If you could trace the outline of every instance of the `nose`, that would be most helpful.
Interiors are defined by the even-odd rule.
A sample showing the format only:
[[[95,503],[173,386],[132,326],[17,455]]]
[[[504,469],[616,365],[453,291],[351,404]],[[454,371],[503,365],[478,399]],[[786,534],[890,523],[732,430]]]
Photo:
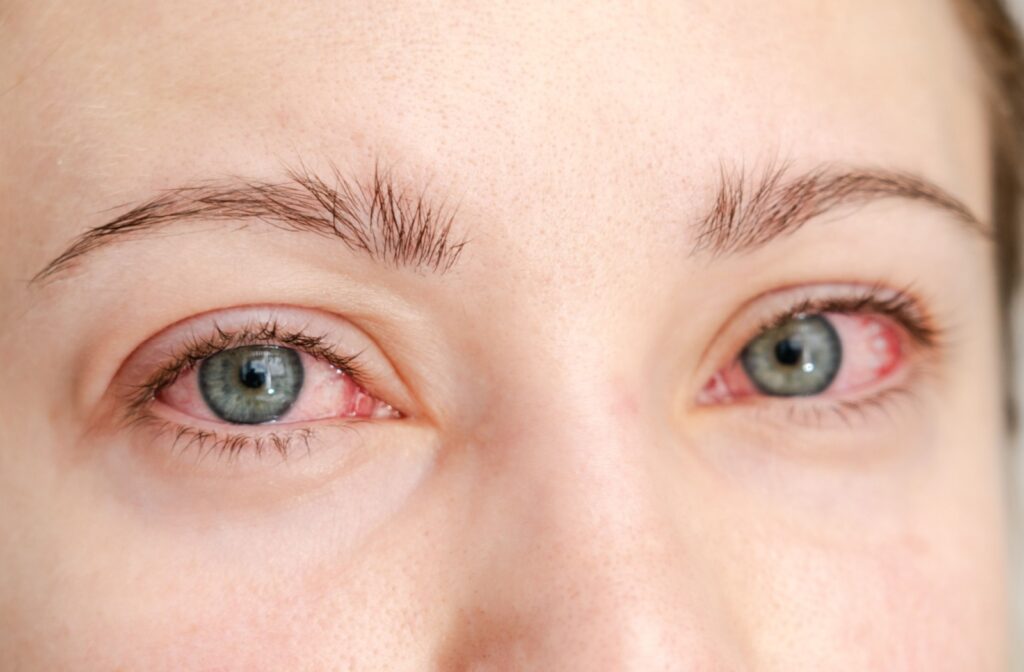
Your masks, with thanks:
[[[465,538],[472,539],[473,580],[445,648],[442,669],[741,670],[742,633],[736,630],[721,580],[725,572],[716,549],[714,490],[682,449],[637,406],[589,383],[591,394],[577,395],[570,406],[535,403],[502,414],[517,421],[496,430],[486,452],[490,461],[480,468],[477,509]]]

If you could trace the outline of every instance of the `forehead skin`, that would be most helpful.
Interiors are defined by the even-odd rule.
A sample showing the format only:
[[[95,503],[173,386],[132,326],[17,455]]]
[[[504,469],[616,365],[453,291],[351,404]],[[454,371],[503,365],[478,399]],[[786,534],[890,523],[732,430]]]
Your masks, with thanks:
[[[964,185],[959,196],[983,213],[988,175],[964,159],[979,147],[979,99],[962,93],[975,87],[974,63],[952,13],[927,2],[875,3],[686,3],[655,3],[640,10],[611,4],[591,5],[438,8],[407,3],[361,10],[344,3],[314,3],[304,8],[125,3],[88,11],[83,4],[40,11],[34,3],[8,8],[2,27],[8,49],[5,106],[8,175],[29,179],[35,193],[105,192],[95,203],[121,203],[150,185],[166,186],[170,177],[276,170],[281,159],[326,157],[347,165],[369,155],[398,160],[488,204],[487,215],[504,242],[567,257],[564,245],[594,250],[590,237],[565,236],[550,222],[576,216],[582,202],[621,221],[662,205],[674,216],[706,186],[705,174],[722,160],[752,160],[766,153],[889,164],[920,171],[942,184]],[[654,198],[649,205],[623,201],[617,194],[640,183]],[[61,233],[70,237],[81,225],[68,221]],[[665,235],[660,216],[650,235]],[[36,266],[53,248],[25,261]]]
[[[930,435],[936,455],[898,504],[864,503],[864,514],[884,519],[865,539],[844,539],[795,513],[773,517],[744,494],[694,470],[682,489],[654,476],[655,452],[670,450],[648,419],[643,369],[659,356],[650,316],[674,296],[689,309],[721,304],[721,313],[691,320],[694,331],[710,334],[751,291],[733,278],[757,271],[735,262],[718,270],[688,258],[692,223],[712,196],[721,164],[758,165],[778,157],[803,166],[832,161],[913,170],[949,190],[985,219],[990,198],[982,77],[951,7],[928,0],[692,2],[346,3],[138,2],[0,4],[0,208],[4,345],[20,361],[44,366],[48,354],[28,347],[33,338],[91,343],[100,332],[90,308],[152,317],[176,295],[200,294],[183,273],[170,288],[139,279],[146,301],[121,286],[148,268],[147,247],[40,295],[25,282],[109,208],[149,198],[156,190],[228,175],[274,179],[284,166],[336,164],[364,172],[383,159],[406,179],[459,203],[459,230],[470,242],[456,272],[410,289],[441,316],[432,332],[463,369],[503,387],[478,405],[459,406],[464,429],[440,479],[351,558],[328,511],[297,522],[282,513],[238,526],[210,514],[196,529],[220,530],[218,553],[253,551],[251,564],[224,567],[199,540],[192,550],[159,521],[145,526],[102,495],[88,467],[58,461],[61,423],[74,423],[73,395],[38,386],[0,393],[6,427],[0,428],[0,482],[18,505],[7,509],[8,540],[0,553],[0,598],[1,649],[8,648],[31,669],[386,669],[479,666],[567,669],[997,669],[1004,653],[994,346],[957,361],[967,373],[947,401],[955,411]],[[938,242],[935,258],[952,259],[977,301],[964,326],[969,343],[994,344],[995,317],[985,252]],[[195,309],[271,295],[250,278],[248,288],[205,281]],[[913,261],[926,227],[890,237]],[[453,373],[431,389],[455,390],[471,376]],[[134,337],[110,334],[98,351],[113,352]],[[794,248],[807,276],[828,275]],[[43,446],[15,455],[10,446]],[[816,488],[803,481],[797,499]]]

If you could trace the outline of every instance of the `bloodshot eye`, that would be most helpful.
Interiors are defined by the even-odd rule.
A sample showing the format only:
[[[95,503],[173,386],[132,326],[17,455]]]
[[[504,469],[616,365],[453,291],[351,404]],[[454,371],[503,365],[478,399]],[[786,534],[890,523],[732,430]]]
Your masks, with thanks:
[[[208,356],[156,394],[157,400],[174,410],[197,419],[234,425],[256,425],[281,422],[296,423],[339,418],[396,418],[400,415],[388,404],[371,395],[346,372],[316,357],[291,348],[275,345],[248,345],[225,349]]]
[[[863,393],[866,389],[880,386],[904,367],[903,329],[893,319],[875,314],[819,313],[795,315],[763,331],[748,342],[736,358],[713,376],[700,393],[698,401],[703,404],[725,403],[759,396],[778,397],[854,396]]]

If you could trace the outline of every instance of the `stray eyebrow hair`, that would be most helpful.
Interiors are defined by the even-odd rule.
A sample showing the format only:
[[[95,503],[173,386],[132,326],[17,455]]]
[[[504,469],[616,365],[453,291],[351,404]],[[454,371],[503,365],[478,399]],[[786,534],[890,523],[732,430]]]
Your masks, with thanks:
[[[364,253],[373,260],[394,266],[443,273],[451,269],[460,257],[466,241],[452,238],[454,211],[430,204],[423,194],[411,196],[396,186],[388,174],[376,168],[369,183],[359,183],[344,176],[333,166],[329,181],[306,170],[289,170],[284,182],[241,181],[202,184],[171,189],[82,234],[33,278],[32,283],[44,281],[68,269],[82,257],[103,246],[157,230],[170,223],[206,220],[257,220],[284,230],[306,232],[336,238],[353,251]]]
[[[987,239],[993,238],[993,230],[973,214],[965,204],[932,182],[911,173],[878,169],[853,169],[830,166],[819,167],[804,173],[793,175],[786,164],[772,164],[760,172],[751,173],[723,166],[714,202],[708,213],[698,222],[695,235],[694,254],[706,253],[714,257],[751,251],[794,232],[822,214],[845,205],[857,205],[876,200],[896,197],[927,203],[951,214],[956,221]]]

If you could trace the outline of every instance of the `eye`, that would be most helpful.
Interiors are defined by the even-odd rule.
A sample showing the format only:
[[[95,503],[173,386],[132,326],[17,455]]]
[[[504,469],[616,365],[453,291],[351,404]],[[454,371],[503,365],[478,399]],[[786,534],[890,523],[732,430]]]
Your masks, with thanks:
[[[157,400],[176,410],[198,419],[218,421],[239,425],[306,422],[336,418],[380,418],[397,417],[397,412],[388,404],[372,396],[341,368],[294,349],[275,345],[250,345],[224,349],[203,359],[155,394]]]
[[[164,328],[137,347],[126,360],[115,377],[110,400],[134,446],[145,455],[174,457],[185,451],[199,455],[246,456],[252,464],[270,448],[285,457],[295,446],[308,454],[313,447],[331,448],[334,454],[347,454],[357,446],[368,446],[416,424],[417,404],[385,353],[368,333],[343,316],[306,308],[260,305],[224,309],[198,314]]]
[[[706,383],[698,398],[700,404],[719,404],[761,397],[794,398],[832,397],[847,398],[868,396],[871,391],[892,385],[907,368],[909,332],[918,328],[912,325],[905,326],[904,318],[870,311],[870,307],[858,303],[853,307],[866,312],[799,312],[774,320],[743,345],[741,351]]]

